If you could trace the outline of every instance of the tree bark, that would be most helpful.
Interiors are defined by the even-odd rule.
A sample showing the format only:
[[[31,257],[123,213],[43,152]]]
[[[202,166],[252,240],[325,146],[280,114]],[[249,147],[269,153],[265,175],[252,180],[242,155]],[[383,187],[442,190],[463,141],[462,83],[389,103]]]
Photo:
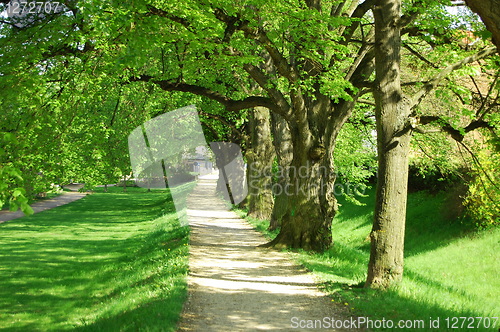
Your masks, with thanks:
[[[401,42],[399,25],[401,0],[379,0],[374,10],[375,26],[376,86],[375,90],[378,152],[378,178],[374,221],[371,236],[371,249],[367,280],[365,286],[373,288],[387,288],[393,283],[401,280],[403,274],[404,240],[406,212],[408,170],[408,157],[411,132],[406,126],[410,111],[410,104],[401,91],[400,76],[400,46]]]
[[[277,114],[273,113],[271,115],[271,123],[273,138],[273,142],[276,153],[278,168],[278,175],[282,169],[284,170],[290,167],[293,157],[292,145],[289,127],[284,118]],[[282,219],[286,212],[287,206],[287,196],[284,190],[280,190],[281,188],[285,188],[288,183],[286,178],[282,176],[277,176],[277,181],[274,185],[275,190],[273,191],[274,197],[274,204],[270,222],[269,230],[275,230],[281,227]]]
[[[492,32],[493,42],[497,47],[497,49],[500,53],[500,0],[465,0],[466,4],[470,7],[471,10],[479,15],[489,31]]]
[[[332,242],[331,224],[337,210],[337,202],[333,193],[335,177],[335,172],[333,162],[334,143],[338,133],[351,113],[353,104],[349,102],[342,102],[334,106],[327,97],[317,94],[315,98],[308,99],[297,95],[291,95],[294,102],[295,110],[292,120],[287,121],[290,128],[293,150],[293,157],[290,167],[283,171],[287,186],[280,188],[286,196],[286,208],[281,220],[282,224],[279,233],[275,239],[268,244],[269,246],[299,248],[307,250],[323,251],[329,248]],[[304,104],[300,104],[300,99],[304,100]]]
[[[272,143],[270,117],[269,110],[262,107],[256,107],[251,111],[250,124],[251,137],[250,141],[251,147],[247,151],[246,155],[248,165],[247,169],[248,197],[248,201],[249,215],[258,219],[269,219],[273,209],[272,178],[270,175],[275,155]]]

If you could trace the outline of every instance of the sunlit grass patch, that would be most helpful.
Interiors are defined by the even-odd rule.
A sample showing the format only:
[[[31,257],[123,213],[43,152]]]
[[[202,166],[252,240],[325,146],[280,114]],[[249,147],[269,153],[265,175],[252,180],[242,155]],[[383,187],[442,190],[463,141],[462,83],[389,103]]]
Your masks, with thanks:
[[[405,260],[405,273],[403,282],[386,291],[378,291],[362,288],[366,277],[370,246],[368,237],[373,220],[374,190],[370,190],[369,197],[360,199],[367,205],[357,206],[339,198],[342,207],[333,222],[332,229],[334,244],[331,249],[323,253],[313,253],[298,251],[292,253],[297,260],[315,274],[322,282],[325,289],[332,297],[333,301],[349,308],[355,315],[375,320],[390,319],[396,322],[400,320],[424,320],[429,331],[429,320],[440,318],[440,330],[447,330],[446,318],[459,317],[500,317],[500,281],[498,277],[500,269],[500,228],[478,231],[469,229],[458,220],[445,219],[443,211],[444,194],[433,195],[423,192],[409,194],[407,217]],[[478,319],[474,318],[477,331],[497,331],[500,324],[499,319],[494,327],[486,328],[484,324],[477,327]],[[261,221],[257,229],[266,229],[268,221]],[[467,328],[454,328],[449,330],[457,331],[468,330]]]
[[[188,268],[188,229],[179,225],[169,190],[154,190],[150,192],[140,188],[128,188],[125,194],[121,188],[110,188],[110,193],[98,192],[74,203],[0,225],[0,329],[24,331],[29,330],[71,330],[108,331],[123,330],[174,331],[186,294],[186,276]],[[186,185],[172,190],[189,190],[193,185]]]

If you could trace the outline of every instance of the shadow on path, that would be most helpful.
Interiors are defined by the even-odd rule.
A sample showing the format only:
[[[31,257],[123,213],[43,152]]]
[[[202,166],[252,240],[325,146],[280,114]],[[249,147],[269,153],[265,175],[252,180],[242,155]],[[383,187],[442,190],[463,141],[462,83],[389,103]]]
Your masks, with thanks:
[[[334,305],[326,295],[319,291],[313,277],[302,268],[290,260],[286,253],[257,246],[267,241],[244,220],[238,218],[234,212],[228,210],[225,203],[215,196],[216,179],[200,179],[187,201],[188,215],[191,231],[190,273],[188,278],[189,294],[179,326],[179,331],[299,331],[307,328],[296,328],[300,320],[320,320],[324,322],[349,319],[349,315],[344,309]]]

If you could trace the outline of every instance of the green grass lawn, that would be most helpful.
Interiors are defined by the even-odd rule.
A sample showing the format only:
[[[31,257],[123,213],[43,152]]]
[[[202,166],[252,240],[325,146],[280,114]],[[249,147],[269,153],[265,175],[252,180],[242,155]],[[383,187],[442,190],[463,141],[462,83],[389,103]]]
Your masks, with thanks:
[[[186,294],[186,277],[188,269],[188,227],[179,227],[174,206],[168,190],[156,190],[149,192],[140,188],[128,188],[125,194],[122,188],[110,187],[108,193],[97,192],[71,204],[30,216],[0,224],[0,330],[13,331],[37,331],[60,330],[95,331],[174,331]],[[184,185],[172,190],[188,191],[193,185]]]
[[[429,331],[429,319],[440,319],[440,330],[447,330],[447,317],[452,331],[471,330],[464,327],[473,321],[468,319],[461,329],[462,319],[458,319],[457,328],[451,328],[455,317],[490,317],[500,317],[500,228],[478,231],[471,230],[457,220],[449,220],[444,217],[447,213],[444,194],[433,195],[423,192],[409,194],[406,238],[404,282],[389,290],[381,292],[361,288],[366,276],[370,244],[368,238],[372,224],[374,201],[374,191],[370,190],[369,197],[362,199],[366,206],[356,206],[340,198],[341,207],[340,212],[334,219],[332,230],[335,243],[331,249],[321,255],[302,252],[294,253],[295,258],[313,272],[324,282],[326,290],[331,294],[334,301],[346,306],[356,315],[369,318],[373,320],[391,319],[395,321],[402,320],[424,320],[426,328]],[[488,329],[481,322],[479,330],[497,331],[500,324],[500,320]],[[479,323],[479,319],[474,319],[474,328]]]

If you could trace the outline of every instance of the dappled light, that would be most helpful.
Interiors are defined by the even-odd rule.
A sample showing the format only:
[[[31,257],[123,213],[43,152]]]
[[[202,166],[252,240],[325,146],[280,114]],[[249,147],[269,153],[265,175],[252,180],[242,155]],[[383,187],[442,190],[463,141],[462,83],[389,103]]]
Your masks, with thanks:
[[[44,1],[0,0],[0,330],[17,331],[217,331],[336,329],[403,330],[400,321],[423,324],[414,328],[433,330],[471,328],[497,330],[500,325],[500,46],[500,0],[214,0],[120,1],[48,0]],[[379,325],[387,318],[395,325]]]
[[[316,280],[306,271],[291,260],[285,252],[258,247],[267,241],[252,228],[249,224],[227,209],[227,205],[215,196],[215,187],[210,185],[208,179],[201,179],[201,184],[197,187],[188,200],[188,218],[192,232],[191,237],[189,285],[189,294],[180,325],[180,331],[225,331],[229,325],[234,331],[255,330],[284,330],[291,329],[291,317],[299,317],[303,319],[323,319],[323,317],[335,317],[339,319],[346,317],[346,312],[331,304],[331,300],[317,288]]]

